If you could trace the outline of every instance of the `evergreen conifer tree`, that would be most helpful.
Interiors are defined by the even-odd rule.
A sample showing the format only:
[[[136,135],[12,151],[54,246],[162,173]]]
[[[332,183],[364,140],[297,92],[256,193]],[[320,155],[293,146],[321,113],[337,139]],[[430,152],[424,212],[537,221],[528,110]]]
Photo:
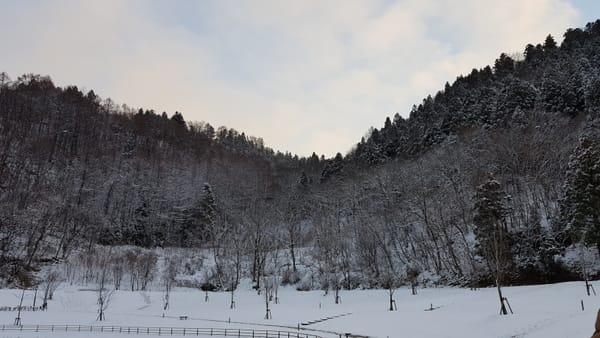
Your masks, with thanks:
[[[548,35],[546,38],[543,46],[545,51],[553,50],[557,48],[557,44],[552,35]]]
[[[508,229],[505,219],[508,212],[508,208],[506,203],[509,197],[503,190],[501,184],[490,174],[485,182],[477,187],[475,199],[475,215],[473,219],[475,227],[475,233],[479,242],[481,253],[487,260],[494,278],[500,300],[501,308],[500,313],[504,315],[508,314],[501,288],[504,276],[510,265],[510,250],[508,244]]]
[[[211,186],[206,182],[203,187],[203,197],[200,204],[199,212],[197,216],[198,221],[202,226],[203,230],[214,226],[216,219],[217,209],[215,199],[212,190]]]
[[[573,237],[577,241],[582,241],[587,245],[593,245],[600,250],[600,138],[596,135],[584,135],[580,140],[570,159],[563,188],[564,192],[564,196],[560,203],[561,216],[563,221]]]

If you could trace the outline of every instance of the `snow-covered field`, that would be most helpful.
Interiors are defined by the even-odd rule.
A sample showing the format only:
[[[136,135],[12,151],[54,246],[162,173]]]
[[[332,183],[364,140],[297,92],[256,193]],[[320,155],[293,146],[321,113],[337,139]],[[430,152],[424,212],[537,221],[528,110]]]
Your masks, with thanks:
[[[265,300],[244,284],[235,295],[236,309],[230,309],[230,293],[210,293],[208,303],[203,292],[191,289],[176,289],[171,296],[171,308],[163,314],[162,291],[136,292],[120,291],[114,293],[106,311],[106,322],[97,322],[97,293],[89,289],[65,285],[58,289],[46,312],[23,312],[21,316],[23,325],[57,324],[187,327],[258,328],[292,330],[300,323],[343,314],[348,314],[301,328],[367,335],[371,337],[452,337],[457,338],[514,337],[574,338],[591,336],[597,310],[600,306],[600,296],[586,296],[583,282],[561,283],[561,284],[505,288],[504,292],[514,311],[514,315],[500,316],[496,290],[492,288],[474,291],[460,288],[434,288],[420,289],[418,295],[413,296],[408,289],[398,289],[395,295],[398,311],[388,312],[388,295],[386,290],[341,291],[341,304],[334,304],[332,293],[324,297],[322,291],[299,292],[291,288],[279,288],[280,304],[271,304],[272,320],[265,320]],[[0,331],[0,337],[78,337],[78,333],[22,332]],[[0,306],[18,306],[21,294],[20,290],[0,290]],[[0,311],[0,326],[13,324],[17,312]],[[33,291],[28,291],[23,305],[32,305]],[[337,337],[322,331],[311,332],[326,337]],[[282,325],[290,328],[265,327],[260,325]],[[116,336],[109,333],[98,333],[93,336]],[[182,315],[189,316],[187,321],[179,320]],[[581,308],[581,299],[585,305],[585,312]],[[436,309],[426,312],[432,306]]]

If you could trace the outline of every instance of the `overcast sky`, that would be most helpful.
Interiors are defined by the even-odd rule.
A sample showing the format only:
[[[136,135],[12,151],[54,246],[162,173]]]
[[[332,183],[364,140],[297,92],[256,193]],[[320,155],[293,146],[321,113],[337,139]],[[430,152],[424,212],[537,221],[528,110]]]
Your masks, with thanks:
[[[112,0],[42,0],[22,1],[0,0],[0,39],[1,43],[0,68],[14,78],[24,73],[50,75],[58,86],[74,84],[120,103],[168,112],[180,111],[188,121],[206,121],[217,127],[222,124],[261,138],[273,149],[307,155],[315,152],[328,156],[349,150],[371,126],[380,127],[386,117],[399,113],[404,116],[428,94],[433,94],[458,75],[491,63],[502,52],[521,52],[526,44],[542,42],[549,32],[559,41],[567,27],[583,27],[586,22],[600,18],[600,2],[593,0],[369,0],[362,1],[290,0],[241,1],[225,0],[180,1]]]

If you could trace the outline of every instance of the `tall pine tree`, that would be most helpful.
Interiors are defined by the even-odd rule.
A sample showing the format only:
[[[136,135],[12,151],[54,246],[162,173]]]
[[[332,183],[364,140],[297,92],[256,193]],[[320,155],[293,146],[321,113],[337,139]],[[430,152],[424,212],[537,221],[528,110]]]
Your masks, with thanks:
[[[510,197],[503,190],[501,184],[490,174],[485,182],[477,187],[475,198],[475,214],[473,219],[475,227],[475,233],[479,242],[481,253],[486,259],[495,281],[498,292],[501,308],[500,313],[504,315],[508,314],[501,288],[504,277],[511,264],[510,249],[508,245],[508,228],[505,220],[508,212],[507,201]]]
[[[595,246],[600,252],[600,137],[597,135],[588,134],[581,137],[578,145],[571,156],[569,163],[563,188],[564,192],[564,196],[560,203],[561,216],[563,221],[573,237],[574,241],[582,241],[585,245]]]

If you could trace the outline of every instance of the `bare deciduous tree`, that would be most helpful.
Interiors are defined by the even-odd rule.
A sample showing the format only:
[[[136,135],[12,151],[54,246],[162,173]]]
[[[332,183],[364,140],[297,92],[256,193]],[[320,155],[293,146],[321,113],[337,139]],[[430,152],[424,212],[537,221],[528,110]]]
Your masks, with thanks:
[[[103,321],[106,319],[105,312],[109,305],[112,296],[115,290],[108,290],[106,287],[108,280],[112,251],[112,247],[111,249],[104,249],[100,250],[98,258],[98,269],[99,274],[97,286],[98,286],[98,297],[97,301],[98,307],[98,314],[97,321]]]
[[[63,280],[61,272],[58,269],[54,268],[47,272],[43,279],[42,286],[44,291],[42,307],[43,310],[46,310],[48,305],[48,300],[52,300],[54,292]]]

